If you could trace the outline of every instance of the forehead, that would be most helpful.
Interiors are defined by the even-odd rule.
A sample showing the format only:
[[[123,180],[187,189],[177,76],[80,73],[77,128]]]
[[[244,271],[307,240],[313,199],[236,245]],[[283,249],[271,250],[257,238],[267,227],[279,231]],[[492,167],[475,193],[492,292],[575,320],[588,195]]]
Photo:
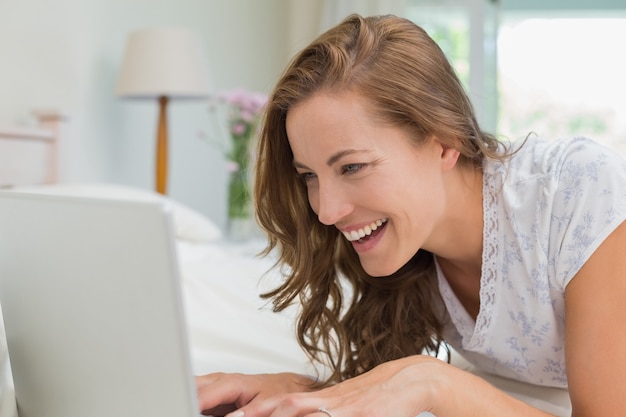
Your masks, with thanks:
[[[323,92],[319,92],[313,95],[291,107],[287,113],[287,124],[292,119],[310,118],[328,113],[329,115],[336,114],[340,114],[344,117],[356,118],[360,118],[366,115],[370,118],[376,117],[374,107],[370,101],[362,95],[352,91],[344,91],[339,93]]]
[[[367,101],[360,96],[352,94],[333,95],[319,94],[294,106],[287,115],[286,125],[288,141],[293,155],[293,163],[297,166],[317,167],[331,165],[330,161],[337,161],[348,155],[370,155],[379,158],[412,154],[415,147],[406,129],[384,122],[374,115]]]
[[[351,92],[345,92],[340,94],[318,93],[292,107],[288,112],[286,118],[286,130],[291,147],[300,143],[318,142],[325,138],[332,137],[335,141],[370,137],[367,132],[377,126],[383,125],[383,123],[373,110],[373,106],[361,95]]]

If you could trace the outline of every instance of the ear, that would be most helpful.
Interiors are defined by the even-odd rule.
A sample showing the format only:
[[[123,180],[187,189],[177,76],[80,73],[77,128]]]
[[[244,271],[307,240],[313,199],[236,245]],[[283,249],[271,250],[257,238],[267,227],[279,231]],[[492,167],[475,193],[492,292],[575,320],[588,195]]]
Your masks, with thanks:
[[[445,144],[440,143],[441,149],[441,166],[443,171],[447,171],[452,169],[456,164],[460,156],[460,152],[455,148]]]

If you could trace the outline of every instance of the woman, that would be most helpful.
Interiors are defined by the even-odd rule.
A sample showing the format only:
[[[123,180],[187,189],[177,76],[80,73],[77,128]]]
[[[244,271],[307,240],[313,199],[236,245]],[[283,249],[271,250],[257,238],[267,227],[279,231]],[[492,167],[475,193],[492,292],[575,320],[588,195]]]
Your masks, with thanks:
[[[322,382],[297,374],[255,375],[212,374],[197,378],[199,398],[203,413],[234,417],[289,416],[347,417],[380,416],[413,417],[425,411],[439,416],[546,416],[550,414],[514,399],[482,379],[435,357],[445,341],[482,371],[540,386],[568,388],[574,417],[625,414],[626,371],[626,314],[621,301],[626,298],[626,161],[585,138],[548,142],[532,138],[506,146],[479,128],[470,102],[455,74],[437,45],[419,28],[407,20],[391,16],[364,18],[354,15],[321,36],[295,58],[271,95],[260,139],[255,193],[258,219],[287,277],[283,285],[269,294],[278,312],[297,300],[302,306],[297,332],[299,342],[311,357],[331,370]]]

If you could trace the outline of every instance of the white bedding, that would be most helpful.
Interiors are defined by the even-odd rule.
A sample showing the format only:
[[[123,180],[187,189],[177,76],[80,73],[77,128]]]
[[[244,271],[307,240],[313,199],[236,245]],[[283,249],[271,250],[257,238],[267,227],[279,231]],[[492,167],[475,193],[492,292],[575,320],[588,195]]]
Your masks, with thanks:
[[[262,242],[258,241],[243,243],[223,242],[197,244],[179,241],[177,245],[181,271],[188,328],[194,371],[198,374],[218,371],[249,372],[269,372],[292,371],[310,374],[312,371],[305,356],[296,343],[293,328],[295,311],[279,314],[273,313],[268,302],[257,295],[278,282],[279,278],[276,272],[261,278],[271,265],[270,259],[260,259],[254,256],[262,246]]]
[[[282,314],[274,314],[267,302],[258,297],[259,293],[275,286],[281,278],[276,270],[265,276],[272,263],[271,259],[254,257],[263,246],[260,240],[241,242],[228,241],[211,221],[188,207],[169,200],[173,204],[177,254],[179,261],[193,370],[195,374],[214,372],[270,372],[291,371],[312,375],[316,374],[295,341],[294,332],[295,309]],[[521,399],[561,416],[571,415],[566,391],[535,387],[482,375],[489,381]],[[30,187],[20,190],[93,196],[106,198],[170,200],[165,197],[149,191],[108,184],[64,184],[64,185]],[[15,417],[15,399],[6,361],[6,341],[0,339],[0,376],[4,376],[0,389],[0,417]],[[459,361],[458,366],[469,368],[467,363]]]

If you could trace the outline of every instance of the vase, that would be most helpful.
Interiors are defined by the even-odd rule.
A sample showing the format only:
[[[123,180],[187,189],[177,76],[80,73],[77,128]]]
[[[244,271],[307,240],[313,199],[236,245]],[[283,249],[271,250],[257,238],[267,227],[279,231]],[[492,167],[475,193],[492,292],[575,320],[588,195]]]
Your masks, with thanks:
[[[252,233],[254,222],[252,214],[250,183],[248,176],[247,167],[240,167],[236,171],[231,173],[229,180],[228,191],[228,234],[231,239],[238,240],[242,240],[248,238]]]
[[[236,242],[246,241],[251,239],[255,236],[256,224],[252,216],[247,218],[235,218],[229,219],[228,228],[228,240]]]

